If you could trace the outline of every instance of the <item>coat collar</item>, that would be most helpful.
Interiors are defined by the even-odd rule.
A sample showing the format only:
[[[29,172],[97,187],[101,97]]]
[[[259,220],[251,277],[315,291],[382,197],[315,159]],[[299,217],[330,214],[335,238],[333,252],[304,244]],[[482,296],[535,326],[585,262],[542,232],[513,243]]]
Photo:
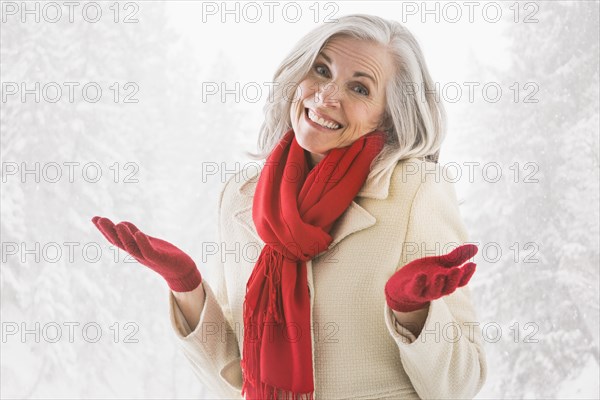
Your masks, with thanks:
[[[377,221],[375,217],[353,200],[346,211],[342,215],[334,225],[330,233],[332,240],[327,250],[331,249],[347,236],[353,233],[373,226]],[[234,219],[250,232],[261,244],[263,242],[256,230],[252,217],[252,199],[255,191],[259,176],[260,170],[256,168],[252,168],[252,172],[244,174],[245,180],[238,188],[239,194],[249,199],[242,208],[234,211]],[[390,168],[375,179],[366,180],[363,186],[355,196],[382,200],[388,198],[390,183],[394,168]]]

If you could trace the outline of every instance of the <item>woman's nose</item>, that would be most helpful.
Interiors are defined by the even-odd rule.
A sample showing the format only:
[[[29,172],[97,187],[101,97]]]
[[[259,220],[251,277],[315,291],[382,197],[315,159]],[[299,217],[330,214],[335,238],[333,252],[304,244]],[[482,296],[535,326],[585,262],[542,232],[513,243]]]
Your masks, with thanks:
[[[339,90],[338,85],[334,82],[329,82],[323,85],[319,85],[319,90],[315,94],[315,103],[320,104],[324,106],[330,107],[334,107],[339,105]]]

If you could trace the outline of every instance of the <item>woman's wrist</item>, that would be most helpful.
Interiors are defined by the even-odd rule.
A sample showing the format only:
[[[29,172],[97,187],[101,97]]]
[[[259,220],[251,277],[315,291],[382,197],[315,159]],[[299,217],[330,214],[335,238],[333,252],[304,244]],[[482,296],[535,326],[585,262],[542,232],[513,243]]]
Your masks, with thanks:
[[[400,312],[392,309],[395,317],[398,323],[404,327],[409,330],[417,337],[419,336],[425,324],[427,317],[429,313],[429,303],[423,308],[415,311],[405,312]]]
[[[206,294],[202,283],[191,291],[179,292],[171,290],[178,305],[192,331],[196,328],[200,319],[201,312],[204,307],[205,298]]]

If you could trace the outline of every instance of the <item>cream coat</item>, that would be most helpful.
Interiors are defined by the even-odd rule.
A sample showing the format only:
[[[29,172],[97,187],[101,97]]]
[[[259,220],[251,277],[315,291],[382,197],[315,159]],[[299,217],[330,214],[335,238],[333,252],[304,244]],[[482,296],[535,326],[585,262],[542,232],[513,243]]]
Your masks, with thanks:
[[[482,339],[468,285],[446,296],[431,302],[425,326],[417,338],[397,322],[384,297],[384,286],[395,271],[416,258],[448,252],[467,241],[468,235],[460,214],[454,186],[442,166],[414,158],[400,162],[378,181],[368,180],[330,232],[333,240],[329,248],[307,263],[311,307],[315,393],[315,399],[425,399],[474,398],[486,380],[487,368]],[[219,229],[222,254],[209,265],[200,265],[200,270],[214,269],[211,281],[203,280],[206,298],[198,326],[192,332],[172,295],[169,291],[170,320],[181,348],[199,379],[215,393],[230,399],[240,399],[242,380],[240,364],[243,342],[243,303],[246,284],[264,242],[258,237],[252,218],[252,201],[259,170],[253,174],[239,172],[228,180],[220,194]]]

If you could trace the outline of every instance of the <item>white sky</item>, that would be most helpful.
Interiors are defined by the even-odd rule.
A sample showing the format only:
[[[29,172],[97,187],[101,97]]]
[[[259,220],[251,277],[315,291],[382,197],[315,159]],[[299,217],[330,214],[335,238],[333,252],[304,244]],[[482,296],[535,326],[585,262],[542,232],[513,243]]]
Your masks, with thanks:
[[[231,10],[238,3],[240,22],[236,24],[234,15],[226,15],[226,23],[221,22],[221,2],[203,2],[218,8],[216,15],[205,14],[206,22],[202,22],[203,1],[174,1],[168,3],[171,24],[179,32],[193,39],[196,46],[195,52],[210,60],[221,48],[236,64],[242,81],[255,81],[260,82],[270,80],[276,67],[299,38],[317,25],[314,21],[314,11],[308,7],[316,2],[290,2],[300,5],[302,13],[300,20],[296,23],[286,22],[282,16],[285,2],[275,2],[274,12],[275,22],[268,22],[268,7],[262,2],[231,2]],[[469,61],[468,52],[472,51],[482,63],[503,68],[508,67],[502,36],[502,22],[494,23],[486,22],[482,16],[482,5],[474,9],[475,23],[468,22],[468,9],[463,2],[457,2],[463,15],[458,23],[443,22],[435,23],[433,15],[429,15],[426,23],[420,22],[421,12],[414,16],[403,14],[402,3],[408,2],[382,1],[343,1],[334,3],[339,7],[333,17],[353,13],[367,13],[402,22],[402,16],[407,15],[406,25],[416,37],[423,50],[434,80],[441,81],[458,81],[470,79],[465,74]],[[243,18],[242,12],[246,3],[258,4],[262,12],[262,18],[254,24]],[[334,8],[326,8],[327,2],[320,2],[319,24]],[[254,18],[256,8],[245,6],[248,18]],[[454,17],[454,11],[448,7],[447,16]],[[288,8],[288,15],[293,17],[293,8]],[[503,13],[511,12],[507,7],[503,7]],[[418,7],[422,2],[414,2]],[[440,16],[444,10],[440,7]]]

